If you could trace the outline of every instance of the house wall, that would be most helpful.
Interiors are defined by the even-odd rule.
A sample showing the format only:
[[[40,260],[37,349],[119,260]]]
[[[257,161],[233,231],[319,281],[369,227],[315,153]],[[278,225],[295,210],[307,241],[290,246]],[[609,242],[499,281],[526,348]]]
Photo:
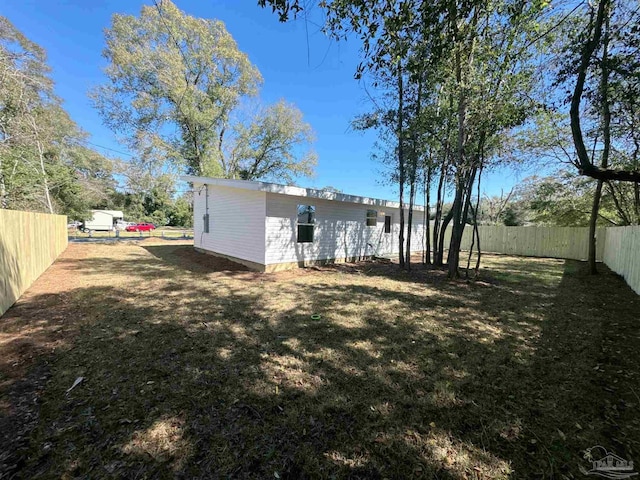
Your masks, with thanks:
[[[268,265],[306,262],[333,259],[357,258],[375,255],[392,255],[398,253],[399,209],[372,206],[360,204],[266,193],[266,213],[265,264]],[[297,205],[313,205],[316,209],[316,220],[313,243],[297,243]],[[412,251],[422,251],[422,212],[415,212],[412,242]],[[366,223],[366,213],[368,209],[378,210],[377,226],[368,227]],[[392,215],[392,232],[384,234],[384,215]]]
[[[265,257],[264,241],[265,237],[265,192],[229,188],[210,185],[206,188],[201,184],[194,184],[194,247],[242,260],[264,265]],[[206,195],[208,187],[209,222],[210,228],[209,233],[204,233],[204,228],[203,216],[206,210]]]

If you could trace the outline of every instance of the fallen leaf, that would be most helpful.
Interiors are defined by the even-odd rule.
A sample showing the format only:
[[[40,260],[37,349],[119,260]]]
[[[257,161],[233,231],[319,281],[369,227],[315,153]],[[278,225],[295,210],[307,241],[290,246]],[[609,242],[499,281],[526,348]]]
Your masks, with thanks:
[[[73,384],[72,385],[66,392],[67,394],[77,386],[84,380],[84,377],[77,377]]]

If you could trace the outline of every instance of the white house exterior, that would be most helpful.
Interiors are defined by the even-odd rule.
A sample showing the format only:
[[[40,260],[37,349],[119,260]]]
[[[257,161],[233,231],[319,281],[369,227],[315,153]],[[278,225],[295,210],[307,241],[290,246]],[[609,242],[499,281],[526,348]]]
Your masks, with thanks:
[[[328,262],[350,261],[376,256],[398,255],[399,204],[395,202],[311,189],[260,182],[187,176],[182,179],[194,184],[194,245],[196,249],[228,258],[260,271],[271,271]],[[418,252],[423,250],[423,207],[415,207],[412,231],[412,251]]]

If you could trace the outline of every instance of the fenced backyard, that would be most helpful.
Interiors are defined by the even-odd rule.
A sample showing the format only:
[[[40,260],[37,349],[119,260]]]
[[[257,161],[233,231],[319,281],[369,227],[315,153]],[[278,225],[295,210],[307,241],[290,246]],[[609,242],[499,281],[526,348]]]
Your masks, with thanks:
[[[416,265],[411,273],[400,271],[395,264],[367,262],[259,275],[235,263],[195,252],[191,242],[143,236],[131,242],[73,243],[0,320],[0,476],[23,478],[55,477],[228,478],[579,478],[585,465],[584,449],[604,443],[626,459],[640,458],[640,438],[637,418],[640,338],[637,334],[640,298],[604,265],[600,276],[586,276],[583,263],[572,259],[526,258],[544,254],[586,259],[587,229],[538,229],[530,227],[480,227],[481,243],[485,255],[479,282],[448,282],[444,270]],[[66,219],[0,210],[0,248],[4,278],[13,279],[13,296],[25,289],[66,246]],[[602,260],[640,294],[640,226],[599,230],[599,249]],[[463,248],[471,241],[468,229]]]
[[[586,276],[579,261],[487,255],[479,283],[448,282],[443,271],[418,268],[409,274],[390,264],[368,262],[267,274],[253,273],[236,264],[194,252],[191,245],[150,239],[139,243],[73,244],[2,319],[0,326],[0,392],[5,400],[0,407],[0,469],[23,478],[53,477],[128,478],[431,478],[454,479],[509,478],[580,478],[584,449],[603,442],[627,459],[640,456],[637,416],[638,348],[637,323],[640,298],[605,268],[598,278]]]

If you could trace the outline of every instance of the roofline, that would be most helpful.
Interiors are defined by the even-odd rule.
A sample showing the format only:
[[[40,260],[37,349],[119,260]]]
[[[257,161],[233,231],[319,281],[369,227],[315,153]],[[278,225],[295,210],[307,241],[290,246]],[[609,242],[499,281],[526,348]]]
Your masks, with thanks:
[[[181,180],[197,184],[206,184],[246,190],[259,191],[270,193],[292,196],[315,198],[326,200],[360,204],[390,208],[400,208],[399,202],[334,192],[309,188],[297,187],[265,182],[241,180],[186,175],[180,177]],[[414,205],[414,210],[420,211],[424,211],[424,207],[419,205]]]

